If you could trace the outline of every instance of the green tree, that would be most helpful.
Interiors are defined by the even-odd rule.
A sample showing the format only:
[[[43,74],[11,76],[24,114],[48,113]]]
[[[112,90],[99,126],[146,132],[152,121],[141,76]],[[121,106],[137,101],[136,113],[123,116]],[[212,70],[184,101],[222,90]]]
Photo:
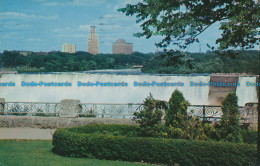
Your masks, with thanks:
[[[238,99],[235,93],[233,92],[227,95],[222,103],[221,107],[223,114],[222,118],[221,116],[220,127],[220,137],[223,139],[233,142],[242,142],[241,127],[240,129],[239,118],[239,111],[238,109],[239,107],[237,103]]]
[[[136,112],[134,113],[135,117],[132,119],[134,120],[138,123],[140,124],[141,135],[144,136],[146,136],[157,137],[161,135],[162,123],[161,124],[163,112],[162,114],[162,109],[165,109],[166,107],[165,103],[154,99],[151,94],[144,100],[144,110],[139,111],[141,112]]]
[[[222,36],[215,41],[219,44],[219,49],[226,49],[230,47],[235,47],[252,48],[257,41],[257,32],[256,28],[260,26],[260,17],[259,2],[254,0],[199,0],[182,0],[178,1],[160,0],[142,0],[144,1],[137,4],[129,4],[124,8],[118,9],[118,11],[125,13],[127,16],[132,15],[136,15],[137,21],[142,28],[143,32],[136,33],[135,36],[139,37],[144,36],[149,39],[152,36],[159,35],[164,37],[162,41],[156,44],[159,47],[165,48],[172,44],[177,46],[181,49],[185,48],[190,44],[198,41],[198,36],[213,24],[221,22],[219,29],[222,30]]]
[[[195,118],[187,114],[187,107],[189,106],[189,102],[185,100],[184,96],[183,95],[179,90],[175,90],[172,94],[168,104],[168,109],[166,109],[165,122],[166,127],[167,125],[166,131],[167,132],[162,134],[168,138],[174,138],[202,140],[206,140],[215,132],[213,127],[207,124],[203,124],[200,120],[200,118]]]
[[[185,121],[186,121],[188,116],[187,115],[187,108],[189,104],[189,102],[185,100],[184,96],[183,95],[179,90],[175,90],[172,94],[170,99],[169,102],[169,106],[167,110],[166,111],[165,121],[165,125],[169,127],[170,126],[174,127],[183,128],[184,126]]]

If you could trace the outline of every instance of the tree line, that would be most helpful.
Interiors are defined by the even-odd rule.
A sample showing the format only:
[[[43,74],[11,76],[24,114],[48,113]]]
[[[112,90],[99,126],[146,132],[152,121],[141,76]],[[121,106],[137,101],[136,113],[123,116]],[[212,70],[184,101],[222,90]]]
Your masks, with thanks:
[[[49,53],[48,55],[40,55],[36,53],[32,53],[27,56],[22,55],[16,51],[4,51],[0,56],[0,66],[10,68],[16,68],[20,71],[32,71],[55,72],[61,72],[78,71],[82,71],[102,69],[117,69],[128,68],[134,65],[141,65],[150,58],[154,56],[154,54],[146,54],[135,52],[131,55],[117,54],[118,55],[112,54],[105,54],[93,55],[86,52],[78,52],[73,54],[60,52]],[[26,68],[34,68],[34,70],[26,70]]]
[[[177,54],[172,56],[167,56],[150,53],[146,54],[135,52],[131,55],[117,54],[105,54],[93,55],[86,52],[78,52],[73,54],[60,52],[49,53],[48,55],[40,55],[36,53],[32,53],[27,56],[22,55],[18,52],[14,51],[4,51],[0,56],[0,67],[15,68],[20,72],[59,72],[82,71],[105,69],[121,69],[128,68],[134,65],[143,65],[142,71],[146,73],[157,73],[178,74],[201,73],[241,73],[258,74],[259,63],[258,58],[260,51],[252,50],[250,51],[237,51],[229,56],[222,56],[214,52],[200,53]]]
[[[142,71],[148,73],[162,73],[177,74],[200,73],[242,73],[255,74],[259,74],[259,60],[258,62],[259,55],[259,51],[255,50],[248,51],[238,51],[231,53],[233,54],[223,56],[223,55],[214,52],[200,53],[190,53],[179,55],[167,56],[161,57],[163,56],[158,56],[152,57],[149,61],[144,63]]]

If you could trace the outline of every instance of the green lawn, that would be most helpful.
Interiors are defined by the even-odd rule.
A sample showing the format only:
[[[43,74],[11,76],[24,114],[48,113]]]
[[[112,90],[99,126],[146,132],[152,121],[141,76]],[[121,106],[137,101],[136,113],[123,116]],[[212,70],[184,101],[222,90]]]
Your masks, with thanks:
[[[0,166],[68,166],[72,165],[75,166],[81,166],[85,165],[90,166],[105,166],[109,165],[116,166],[146,166],[149,164],[136,163],[117,161],[101,160],[81,158],[63,157],[52,153],[51,151],[52,147],[51,140],[0,140]]]

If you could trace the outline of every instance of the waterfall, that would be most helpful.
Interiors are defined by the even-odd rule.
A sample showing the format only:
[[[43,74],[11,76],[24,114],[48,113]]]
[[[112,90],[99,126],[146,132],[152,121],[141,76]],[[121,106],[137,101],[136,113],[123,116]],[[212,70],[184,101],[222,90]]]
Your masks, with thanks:
[[[144,99],[151,93],[155,99],[169,101],[171,95],[176,88],[181,91],[186,99],[193,105],[208,105],[209,86],[190,86],[190,81],[200,83],[198,82],[208,83],[210,80],[210,75],[184,75],[150,74],[127,73],[123,74],[117,73],[87,72],[89,73],[52,73],[30,74],[3,74],[0,79],[0,83],[14,82],[16,86],[0,86],[0,98],[5,98],[5,102],[59,102],[63,99],[77,99],[84,103],[143,103]],[[250,102],[257,102],[257,98],[256,87],[252,86],[246,86],[246,82],[256,82],[256,77],[239,77],[240,86],[237,87],[236,92],[239,100],[238,101],[239,106],[244,106],[245,103]],[[67,82],[73,84],[70,86],[64,87],[52,86],[40,86],[35,87],[29,86],[21,86],[22,82],[30,83],[32,82],[37,83],[42,82],[49,83],[53,82],[63,83]],[[102,83],[127,83],[127,86],[78,86],[78,82],[86,83],[91,82],[95,83],[97,81]],[[183,86],[134,86],[134,82],[143,83],[150,83],[154,82],[159,83],[183,83]]]
[[[243,106],[247,103],[250,102],[258,102],[257,95],[257,93],[256,86],[247,86],[247,82],[254,83],[256,83],[256,77],[248,77],[240,76],[239,79],[240,86],[238,86],[236,90],[236,94],[238,98],[238,104],[239,106]]]
[[[155,99],[168,101],[171,95],[175,89],[179,89],[187,100],[192,104],[208,104],[208,95],[209,87],[190,87],[190,81],[197,82],[209,82],[211,76],[186,76],[166,75],[144,74],[121,74],[87,73],[46,73],[42,74],[4,74],[0,79],[0,83],[13,81],[16,85],[12,87],[6,87],[0,86],[0,98],[5,98],[6,101],[13,102],[15,101],[20,102],[59,102],[63,99],[78,99],[83,103],[142,103],[147,96],[151,93]],[[21,82],[31,83],[32,82],[37,83],[42,82],[69,82],[73,85],[70,87],[31,87],[21,86]],[[123,82],[128,84],[128,86],[112,87],[86,87],[88,86],[82,87],[77,85],[79,81],[84,83],[91,82],[106,82],[119,83]],[[134,86],[134,82],[143,83],[150,83],[154,82],[159,83],[176,83],[180,82],[184,84],[184,86],[167,86]]]

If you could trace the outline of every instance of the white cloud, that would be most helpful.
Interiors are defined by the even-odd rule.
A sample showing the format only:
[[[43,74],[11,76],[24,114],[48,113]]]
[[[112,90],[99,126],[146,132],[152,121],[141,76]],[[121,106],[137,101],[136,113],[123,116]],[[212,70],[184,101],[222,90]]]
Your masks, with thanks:
[[[52,30],[52,32],[57,33],[62,33],[67,32],[65,33],[70,32],[72,31],[72,28],[70,27],[64,27],[62,28],[56,28]]]
[[[90,26],[92,25],[79,25],[79,30],[82,31],[89,31],[90,30]]]
[[[27,24],[19,23],[12,21],[7,21],[2,24],[0,26],[3,31],[8,30],[17,30],[29,28],[29,25]]]
[[[43,16],[33,15],[33,14],[31,15],[23,13],[13,12],[2,12],[1,14],[0,12],[0,17],[3,19],[34,19],[49,20],[54,20],[58,19],[58,16],[57,15],[49,16]]]
[[[88,36],[85,34],[59,34],[58,33],[57,38],[61,39],[59,38],[68,38],[66,39],[73,38],[78,38],[83,39],[87,37]],[[86,37],[84,37],[85,35]]]

